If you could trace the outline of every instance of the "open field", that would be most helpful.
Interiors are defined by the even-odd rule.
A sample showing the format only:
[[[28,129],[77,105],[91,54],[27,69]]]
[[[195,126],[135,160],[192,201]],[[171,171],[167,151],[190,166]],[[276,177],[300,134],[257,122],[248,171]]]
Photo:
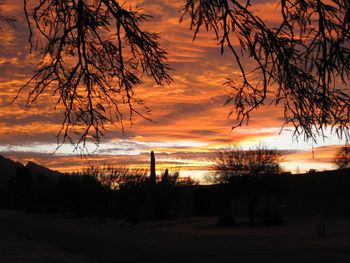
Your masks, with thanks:
[[[40,215],[26,214],[22,212],[0,210],[0,262],[130,262],[278,262],[350,262],[350,220],[346,218],[326,218],[327,236],[322,238],[317,237],[315,229],[319,219],[315,218],[291,218],[282,226],[267,226],[223,228],[215,225],[216,218],[200,218],[184,219],[177,221],[150,222],[141,224],[134,227],[122,226],[120,221],[65,217],[53,215]]]

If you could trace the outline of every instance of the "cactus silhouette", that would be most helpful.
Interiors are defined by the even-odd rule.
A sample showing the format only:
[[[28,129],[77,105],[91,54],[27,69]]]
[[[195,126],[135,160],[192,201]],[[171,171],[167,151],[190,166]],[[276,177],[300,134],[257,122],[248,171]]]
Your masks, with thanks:
[[[162,182],[167,183],[169,180],[169,173],[168,169],[166,169],[162,177]]]
[[[151,155],[150,172],[150,180],[152,185],[156,184],[156,168],[155,159],[155,155],[153,151],[151,151]]]

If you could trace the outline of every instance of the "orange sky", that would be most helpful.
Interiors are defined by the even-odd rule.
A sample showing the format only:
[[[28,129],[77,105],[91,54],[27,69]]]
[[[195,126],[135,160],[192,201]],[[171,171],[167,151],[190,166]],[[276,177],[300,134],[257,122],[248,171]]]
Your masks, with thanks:
[[[162,46],[168,51],[169,64],[173,67],[172,76],[174,81],[170,86],[158,87],[146,79],[143,85],[135,89],[137,96],[143,99],[151,110],[151,116],[154,124],[135,116],[133,127],[127,126],[124,134],[117,127],[110,127],[99,148],[86,160],[72,154],[72,147],[65,145],[56,152],[56,137],[62,118],[62,112],[51,108],[56,99],[45,93],[30,110],[24,110],[25,93],[13,105],[12,101],[18,89],[33,72],[38,62],[33,55],[29,55],[28,32],[23,15],[23,0],[6,0],[1,7],[1,14],[17,17],[18,21],[14,29],[2,25],[0,39],[0,154],[24,162],[31,160],[58,170],[73,170],[90,163],[147,164],[149,150],[157,151],[157,159],[184,174],[200,175],[210,164],[216,149],[230,145],[237,144],[247,147],[263,142],[269,147],[281,149],[291,149],[284,159],[283,167],[288,170],[307,170],[311,168],[322,169],[331,168],[330,161],[338,144],[344,143],[334,135],[316,145],[314,159],[310,151],[312,144],[303,141],[293,142],[288,130],[279,135],[283,114],[278,107],[266,106],[253,114],[249,126],[230,131],[235,119],[228,119],[229,106],[224,106],[229,91],[223,86],[226,78],[240,78],[229,53],[221,55],[213,34],[205,32],[200,33],[196,41],[192,41],[193,35],[186,20],[180,25],[178,12],[184,2],[179,0],[169,1],[149,0],[137,1],[144,12],[153,15],[154,19],[143,26],[160,33]],[[278,10],[273,2],[256,1],[258,14],[263,14],[269,24],[278,21]]]

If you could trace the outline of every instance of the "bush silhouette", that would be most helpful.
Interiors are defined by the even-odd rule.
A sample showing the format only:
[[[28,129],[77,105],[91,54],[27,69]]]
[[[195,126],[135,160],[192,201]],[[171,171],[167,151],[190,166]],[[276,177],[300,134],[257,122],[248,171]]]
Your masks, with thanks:
[[[147,170],[116,166],[92,166],[79,172],[56,177],[43,175],[32,177],[31,170],[25,167],[19,167],[15,175],[11,179],[7,188],[1,191],[3,198],[2,207],[11,208],[20,208],[35,213],[52,213],[69,214],[79,216],[111,217],[118,218],[124,218],[133,224],[143,220],[172,218],[179,216],[180,206],[181,201],[179,195],[179,190],[196,183],[188,178],[180,179],[178,172],[172,173],[166,170],[158,182],[154,173],[152,180]],[[153,153],[154,172],[155,166],[155,158]]]

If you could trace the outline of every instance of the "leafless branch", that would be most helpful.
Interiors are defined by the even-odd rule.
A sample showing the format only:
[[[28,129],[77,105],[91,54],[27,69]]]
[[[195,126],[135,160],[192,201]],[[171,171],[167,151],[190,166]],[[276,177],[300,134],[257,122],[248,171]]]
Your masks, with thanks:
[[[349,140],[350,115],[348,83],[350,72],[350,5],[348,0],[278,0],[281,14],[281,24],[269,27],[254,11],[254,5],[248,0],[187,0],[182,12],[183,16],[189,15],[191,19],[191,26],[196,37],[201,28],[214,32],[223,53],[226,48],[230,51],[241,72],[242,81],[230,79],[225,84],[233,90],[226,103],[234,105],[230,115],[235,114],[238,122],[233,127],[241,126],[243,122],[248,121],[251,113],[265,103],[268,97],[272,97],[277,105],[283,105],[284,111],[284,125],[292,124],[295,128],[295,135],[304,135],[306,139],[316,139],[317,135],[323,135],[325,128],[332,127],[340,137],[344,136]],[[255,70],[248,71],[241,61],[243,57],[249,57],[255,64]]]
[[[159,35],[141,29],[140,24],[149,18],[136,10],[124,8],[117,0],[78,0],[64,1],[40,0],[42,1],[25,0],[25,14],[30,31],[30,42],[32,47],[36,47],[41,56],[41,64],[37,71],[19,91],[29,91],[27,107],[29,107],[44,93],[50,92],[57,100],[56,107],[64,106],[64,117],[61,128],[57,136],[59,145],[68,142],[78,145],[85,145],[86,139],[93,138],[97,143],[103,135],[106,123],[112,123],[123,128],[124,108],[128,108],[128,113],[130,120],[133,113],[149,120],[148,116],[137,110],[136,105],[143,105],[143,101],[137,98],[134,92],[134,88],[142,83],[142,76],[146,75],[151,78],[159,85],[167,84],[172,80],[168,73],[170,68],[166,62],[166,51],[159,46]],[[37,48],[36,41],[40,44]]]

